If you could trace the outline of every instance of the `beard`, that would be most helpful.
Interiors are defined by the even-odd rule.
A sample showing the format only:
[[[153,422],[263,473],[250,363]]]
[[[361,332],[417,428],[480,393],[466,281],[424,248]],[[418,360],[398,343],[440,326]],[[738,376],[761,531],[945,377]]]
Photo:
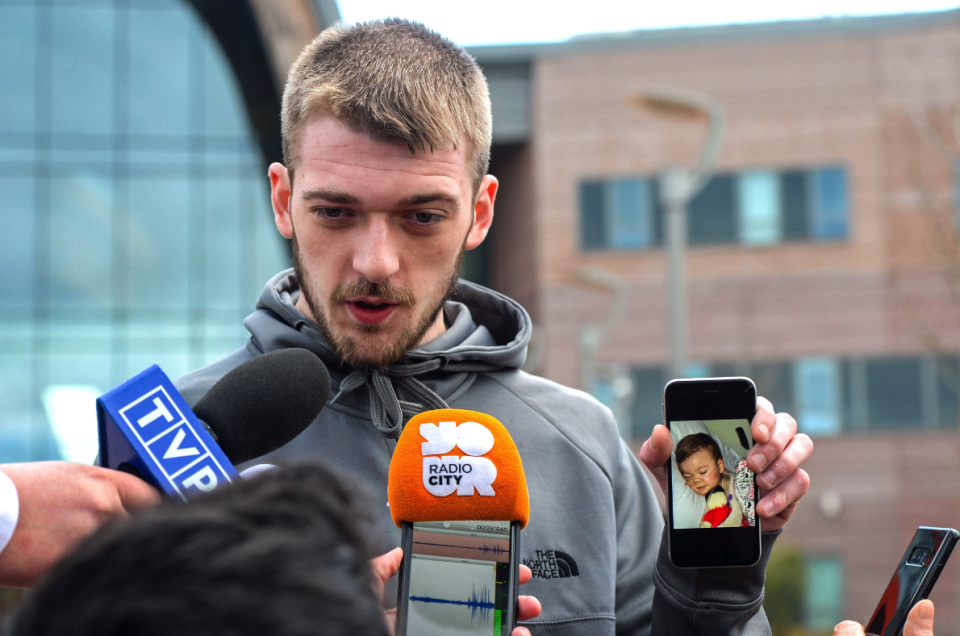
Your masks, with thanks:
[[[383,325],[371,324],[357,324],[360,335],[355,336],[334,330],[318,299],[303,261],[295,233],[292,238],[293,265],[300,287],[300,292],[311,311],[321,333],[334,352],[353,368],[377,370],[383,369],[399,360],[408,351],[416,347],[436,320],[445,303],[455,294],[465,250],[462,245],[452,266],[444,275],[435,293],[423,303],[419,302],[408,288],[395,285],[387,279],[379,283],[373,283],[363,278],[346,285],[338,285],[330,294],[330,306],[357,297],[376,297],[413,310],[413,314],[409,323],[402,326],[399,333],[390,340]],[[415,313],[418,305],[422,307],[420,314]]]

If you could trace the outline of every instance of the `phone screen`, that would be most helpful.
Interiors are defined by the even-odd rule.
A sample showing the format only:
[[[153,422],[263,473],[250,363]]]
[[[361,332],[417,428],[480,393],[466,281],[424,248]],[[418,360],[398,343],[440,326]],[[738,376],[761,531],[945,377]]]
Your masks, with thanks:
[[[406,634],[413,636],[453,635],[458,636],[501,636],[508,606],[512,582],[510,578],[511,526],[510,521],[445,521],[413,524],[409,579]]]
[[[756,389],[749,377],[672,380],[664,389],[665,422],[671,433],[673,445],[668,479],[669,522],[668,543],[671,562],[680,567],[716,567],[747,566],[757,563],[761,557],[760,526],[756,511],[758,493],[755,474],[746,466],[746,458],[754,444],[750,426],[756,411]]]
[[[755,497],[756,493],[754,474],[746,465],[746,456],[752,445],[749,420],[744,419],[726,420],[692,420],[671,422],[670,426],[674,442],[672,503],[674,529],[703,529],[752,527],[756,525]]]

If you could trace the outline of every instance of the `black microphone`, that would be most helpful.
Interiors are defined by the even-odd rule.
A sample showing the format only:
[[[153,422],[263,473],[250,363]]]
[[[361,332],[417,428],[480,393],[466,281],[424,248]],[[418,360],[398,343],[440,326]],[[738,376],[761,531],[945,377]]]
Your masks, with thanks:
[[[220,447],[233,464],[237,465],[266,454],[283,446],[305,430],[325,406],[331,390],[331,380],[326,368],[316,355],[305,349],[291,348],[265,353],[237,366],[217,381],[193,407],[193,411],[213,434]]]
[[[308,427],[325,405],[330,393],[330,376],[316,355],[304,349],[285,349],[260,355],[235,367],[214,384],[192,410],[167,377],[156,365],[97,399],[100,440],[100,459],[103,466],[135,474],[165,493],[185,499],[191,492],[212,490],[222,481],[231,481],[238,476],[234,466],[266,454],[286,444]]]

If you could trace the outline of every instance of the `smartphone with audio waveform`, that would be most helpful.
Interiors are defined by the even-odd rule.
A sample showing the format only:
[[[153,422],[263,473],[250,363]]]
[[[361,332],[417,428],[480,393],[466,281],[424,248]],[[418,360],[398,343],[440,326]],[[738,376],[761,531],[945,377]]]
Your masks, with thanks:
[[[928,597],[956,544],[960,535],[957,530],[949,528],[921,527],[917,530],[911,542],[905,551],[894,575],[883,594],[877,607],[867,625],[865,632],[873,636],[899,636],[903,631],[907,616],[916,603]]]
[[[446,521],[442,522],[403,523],[401,543],[404,553],[399,576],[396,636],[439,636],[453,633],[465,636],[509,636],[516,625],[519,569],[519,522],[499,521]]]

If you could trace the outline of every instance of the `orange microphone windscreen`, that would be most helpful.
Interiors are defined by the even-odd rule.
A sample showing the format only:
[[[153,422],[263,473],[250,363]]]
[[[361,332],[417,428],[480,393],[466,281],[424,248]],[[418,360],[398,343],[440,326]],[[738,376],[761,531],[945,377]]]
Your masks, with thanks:
[[[529,498],[524,471],[518,450],[506,429],[496,418],[479,412],[455,409],[441,409],[420,413],[408,421],[397,443],[390,467],[388,493],[392,517],[395,523],[458,520],[520,521],[524,528],[529,520]]]

